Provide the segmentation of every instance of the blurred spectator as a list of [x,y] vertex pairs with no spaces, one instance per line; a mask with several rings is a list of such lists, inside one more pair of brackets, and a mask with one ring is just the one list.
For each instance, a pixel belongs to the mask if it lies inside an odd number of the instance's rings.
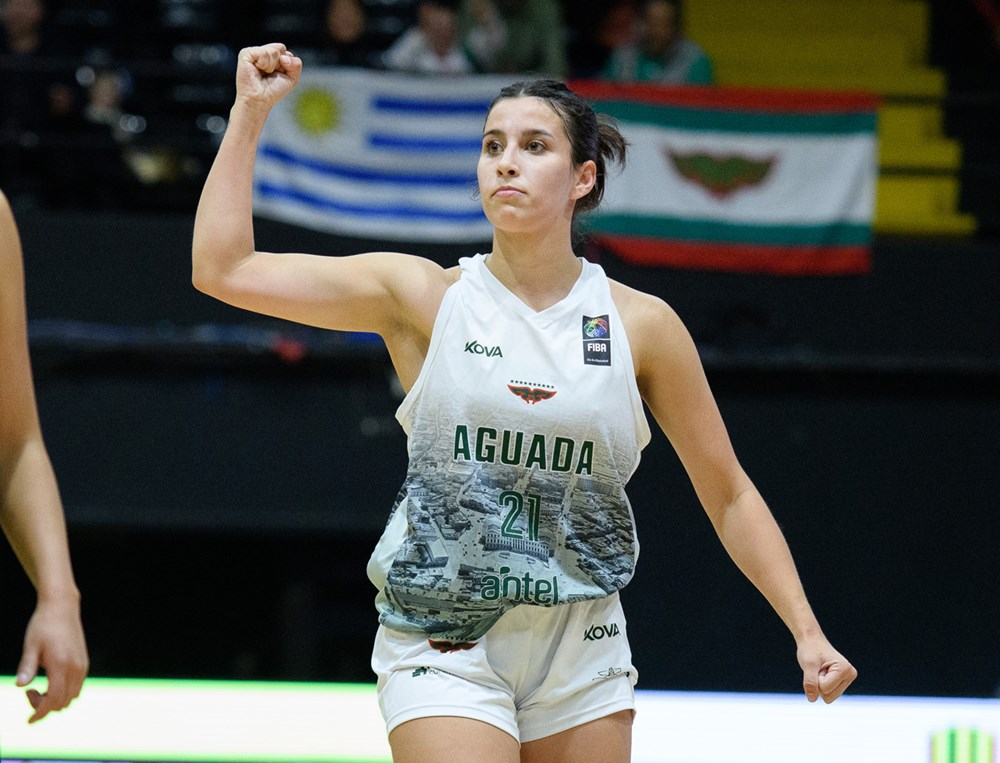
[[712,84],[714,78],[711,62],[700,46],[683,35],[680,3],[675,0],[646,0],[643,6],[635,40],[613,50],[602,75],[606,79],[624,82],[654,82],[668,84]]
[[0,49],[6,54],[36,54],[40,52],[44,41],[42,29],[46,13],[45,4],[40,0],[4,0],[0,5],[0,18],[3,24],[3,34],[0,40]]
[[601,0],[592,4],[564,6],[567,29],[567,53],[571,78],[594,78],[599,77],[612,51],[632,41],[638,16],[639,0]]
[[538,73],[561,78],[567,75],[566,33],[561,7],[555,0],[463,0],[460,24],[462,39],[479,71],[493,73]]
[[1000,51],[1000,0],[972,0],[973,5],[987,24],[992,33],[995,45]]
[[0,0],[0,73],[4,78],[4,86],[0,91],[0,180],[13,200],[23,196],[36,198],[43,187],[42,169],[48,155],[40,145],[42,134],[60,129],[64,122],[77,116],[80,108],[78,90],[73,83],[70,64],[57,58],[62,48],[55,41],[47,21],[47,5],[41,0]]
[[637,21],[638,11],[636,0],[617,0],[600,16],[595,37],[597,43],[609,51],[616,49],[630,42]]
[[121,119],[124,113],[122,102],[124,94],[125,85],[123,76],[118,72],[111,70],[101,70],[94,73],[88,89],[88,101],[84,109],[84,116],[87,121],[96,125],[104,125],[112,131],[118,131]]
[[61,52],[46,24],[47,8],[43,0],[0,0],[0,54],[3,58],[3,71],[7,75],[0,102],[2,126],[18,129],[40,130],[47,126],[54,111],[59,111],[74,98],[68,74],[61,70],[55,57]]
[[128,145],[132,137],[131,121],[145,121],[138,117],[126,114],[123,107],[127,78],[122,72],[109,69],[94,71],[88,67],[80,69],[80,78],[86,86],[86,101],[82,108],[68,103],[53,117],[48,135],[50,146],[45,152],[41,170],[45,182],[39,196],[49,206],[82,208],[108,206],[129,206],[140,189],[138,179],[128,163]]
[[378,65],[380,50],[373,37],[369,32],[367,14],[361,0],[329,0],[324,13],[322,48],[306,50],[297,48],[295,52],[308,64],[332,66],[370,67]]
[[421,0],[417,9],[417,24],[406,31],[382,56],[385,67],[396,70],[428,74],[464,74],[473,72],[472,63],[461,46],[458,31],[458,15],[457,2],[450,0]]

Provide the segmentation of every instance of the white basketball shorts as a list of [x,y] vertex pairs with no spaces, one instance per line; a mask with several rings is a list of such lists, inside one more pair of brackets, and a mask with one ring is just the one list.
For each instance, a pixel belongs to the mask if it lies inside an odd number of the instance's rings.
[[549,607],[522,604],[504,614],[483,638],[476,642],[453,642],[430,639],[424,634],[402,632],[379,626],[371,662],[378,679],[378,698],[388,732],[407,721],[430,716],[456,716],[477,719],[501,728],[523,743],[539,739],[626,709],[634,711],[634,689],[638,673],[632,664],[623,611],[617,593],[606,598]]

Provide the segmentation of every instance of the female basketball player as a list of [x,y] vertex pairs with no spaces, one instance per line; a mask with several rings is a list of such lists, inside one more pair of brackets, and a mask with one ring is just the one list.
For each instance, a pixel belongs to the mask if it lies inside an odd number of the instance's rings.
[[739,466],[691,339],[675,313],[661,300],[608,280],[601,269],[575,256],[570,244],[573,214],[595,207],[603,194],[606,162],[624,159],[623,137],[559,82],[539,81],[506,88],[491,106],[485,124],[477,177],[484,211],[494,227],[492,250],[445,269],[423,258],[384,251],[337,258],[254,251],[250,189],[257,143],[269,109],[296,86],[302,63],[279,43],[240,51],[232,119],[199,203],[194,232],[193,275],[197,288],[242,308],[331,329],[379,333],[407,395],[396,414],[408,435],[410,463],[403,490],[369,565],[381,622],[372,660],[395,761],[575,761],[628,761],[635,680],[618,593],[631,576],[637,548],[625,486],[650,435],[642,400],[675,447],[723,544],[744,573],[764,594],[795,637],[807,698],[834,701],[856,677],[856,670],[825,638],[803,592],[788,548],[760,494]]
[[80,597],[71,567],[62,504],[38,420],[28,354],[21,245],[14,218],[6,198],[0,192],[0,525],[37,592],[37,605],[27,627],[22,656],[17,669],[16,685],[25,687],[34,680],[40,667],[45,670],[48,685],[44,694],[31,687],[26,694],[34,710],[28,722],[36,722],[51,712],[65,708],[80,692],[89,664],[80,615]]

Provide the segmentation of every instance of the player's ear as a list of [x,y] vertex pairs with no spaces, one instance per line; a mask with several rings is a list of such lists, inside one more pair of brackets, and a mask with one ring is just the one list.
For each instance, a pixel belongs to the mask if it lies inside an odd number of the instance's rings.
[[575,169],[576,179],[571,195],[571,199],[576,200],[583,198],[592,190],[596,182],[596,175],[597,171],[596,164],[593,160],[588,160]]

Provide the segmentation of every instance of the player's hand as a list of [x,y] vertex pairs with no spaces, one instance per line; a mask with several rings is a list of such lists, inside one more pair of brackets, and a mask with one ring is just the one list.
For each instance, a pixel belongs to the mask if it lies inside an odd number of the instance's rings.
[[268,108],[272,107],[288,94],[298,82],[302,69],[302,60],[292,53],[281,43],[271,43],[263,46],[248,47],[239,51],[236,78],[237,99]]
[[65,708],[79,695],[89,668],[89,660],[77,603],[68,602],[39,603],[29,623],[25,635],[22,657],[18,666],[16,685],[24,688],[37,677],[40,668],[44,669],[48,685],[44,693],[32,688],[26,690],[26,696],[34,711],[28,722],[35,723],[51,712]]
[[858,673],[855,667],[824,638],[804,641],[798,645],[797,654],[798,661],[803,671],[803,689],[809,701],[813,702],[820,697],[828,704],[837,699],[857,677]]

